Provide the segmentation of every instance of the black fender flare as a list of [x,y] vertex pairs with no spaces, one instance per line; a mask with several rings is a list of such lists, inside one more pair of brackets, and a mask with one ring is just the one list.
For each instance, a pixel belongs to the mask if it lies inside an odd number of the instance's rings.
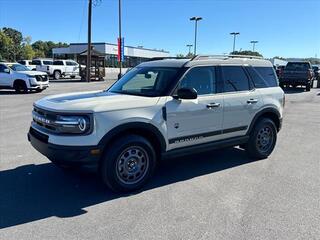
[[[280,125],[281,125],[281,116],[280,112],[276,109],[272,107],[268,107],[263,109],[257,113],[256,114],[251,122],[251,123],[247,132],[247,134],[248,136],[251,132],[257,121],[262,115],[267,114],[271,114],[276,115],[279,121]],[[279,131],[281,126],[278,126],[278,131]]]
[[129,123],[125,123],[117,126],[105,134],[103,138],[99,141],[99,146],[103,147],[107,146],[114,137],[122,133],[127,132],[131,130],[134,131],[138,130],[141,131],[141,135],[143,136],[143,132],[146,133],[150,133],[158,139],[156,139],[160,144],[160,148],[161,152],[165,152],[166,150],[166,143],[165,138],[158,128],[155,126],[149,123],[141,122],[131,122]]

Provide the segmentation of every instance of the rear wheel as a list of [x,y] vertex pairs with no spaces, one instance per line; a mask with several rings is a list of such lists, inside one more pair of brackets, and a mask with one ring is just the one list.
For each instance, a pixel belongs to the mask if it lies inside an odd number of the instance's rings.
[[69,76],[73,79],[77,76],[72,75],[74,76]]
[[277,138],[277,131],[276,127],[274,123],[271,119],[267,118],[262,118],[254,127],[250,135],[249,140],[246,146],[246,150],[249,156],[256,159],[263,159],[268,157],[272,152],[275,146]]
[[14,84],[14,88],[17,93],[27,93],[28,90],[25,82],[23,81],[16,81]]
[[306,87],[306,91],[310,91],[311,87],[311,83],[307,83]]
[[60,71],[54,71],[53,76],[55,80],[59,80],[61,78],[61,74]]
[[156,155],[153,147],[147,139],[137,135],[128,135],[115,141],[105,152],[100,165],[100,172],[104,183],[116,192],[128,192],[136,190],[142,187],[152,175],[156,164]]

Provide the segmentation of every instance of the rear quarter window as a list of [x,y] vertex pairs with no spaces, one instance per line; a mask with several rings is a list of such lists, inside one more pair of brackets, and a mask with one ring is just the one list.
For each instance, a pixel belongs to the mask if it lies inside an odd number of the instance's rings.
[[273,68],[271,67],[248,67],[247,69],[251,78],[253,81],[255,88],[261,88],[274,87],[278,86],[278,81],[275,73]]

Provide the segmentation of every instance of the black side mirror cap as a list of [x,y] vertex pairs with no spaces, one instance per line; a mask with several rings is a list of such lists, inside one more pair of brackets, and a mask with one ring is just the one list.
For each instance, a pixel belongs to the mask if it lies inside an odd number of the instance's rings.
[[193,88],[181,88],[177,90],[177,95],[173,97],[176,99],[196,99],[197,97],[197,91]]

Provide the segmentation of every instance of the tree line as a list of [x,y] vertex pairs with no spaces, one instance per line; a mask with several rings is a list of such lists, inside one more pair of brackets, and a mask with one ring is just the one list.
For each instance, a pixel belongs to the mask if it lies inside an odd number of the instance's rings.
[[67,47],[69,44],[60,42],[56,43],[51,41],[38,41],[31,43],[32,40],[30,36],[24,36],[21,32],[17,30],[12,28],[8,28],[4,27],[5,28],[0,28],[0,60],[5,61],[15,61],[23,59],[32,59],[38,57],[52,57],[52,48],[61,47]]

